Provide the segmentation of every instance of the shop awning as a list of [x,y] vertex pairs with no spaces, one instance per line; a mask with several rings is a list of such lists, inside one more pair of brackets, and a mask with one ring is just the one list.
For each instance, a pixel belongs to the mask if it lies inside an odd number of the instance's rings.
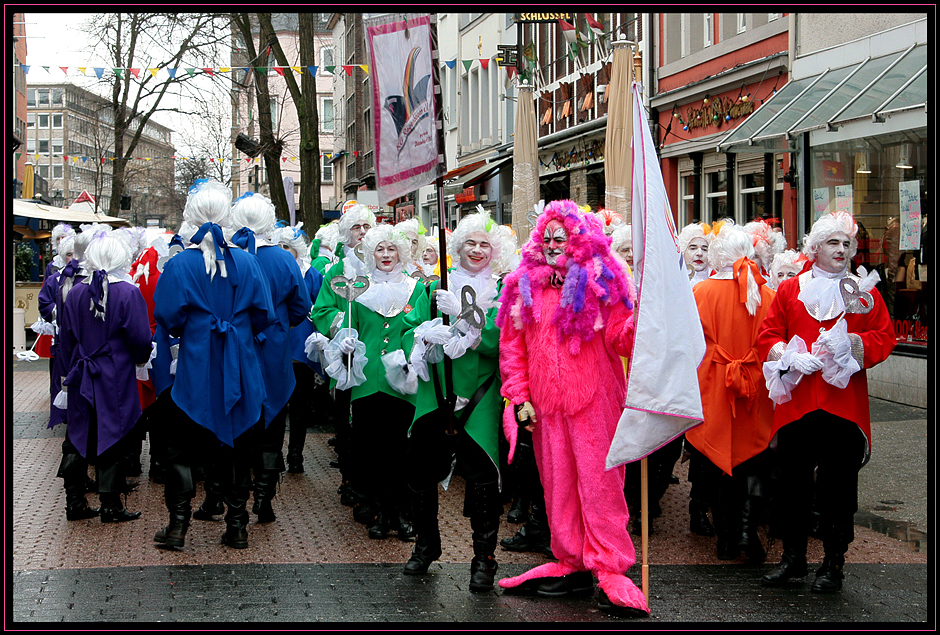
[[466,189],[491,177],[498,173],[504,164],[512,161],[512,157],[511,156],[485,164],[471,171],[464,173],[454,180],[444,185],[444,194],[446,195],[459,193]]
[[36,218],[44,220],[74,223],[102,223],[114,226],[131,226],[130,222],[122,218],[81,211],[72,211],[67,208],[61,208],[19,199],[13,199],[12,215],[18,217]]
[[928,53],[926,44],[921,44],[884,56],[866,59],[860,63],[834,69],[827,69],[819,74],[789,82],[718,144],[718,152],[787,152],[796,150],[792,140],[802,133],[819,129],[836,130],[840,125],[869,118],[874,122],[881,123],[892,114],[927,106],[927,75]]

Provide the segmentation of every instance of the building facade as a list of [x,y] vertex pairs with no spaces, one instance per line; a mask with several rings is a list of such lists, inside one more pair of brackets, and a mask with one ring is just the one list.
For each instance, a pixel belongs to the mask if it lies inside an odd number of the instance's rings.
[[[110,202],[112,163],[115,159],[113,151],[113,121],[110,101],[89,90],[65,82],[29,84],[26,93],[27,110],[25,152],[27,158],[33,163],[36,174],[45,179],[48,198],[56,204],[67,206],[85,190],[94,197],[99,210],[107,212]],[[136,226],[178,227],[182,213],[173,202],[175,154],[171,129],[151,120],[145,126],[132,159],[128,160],[121,216]],[[129,143],[132,135],[128,134],[124,143]]]

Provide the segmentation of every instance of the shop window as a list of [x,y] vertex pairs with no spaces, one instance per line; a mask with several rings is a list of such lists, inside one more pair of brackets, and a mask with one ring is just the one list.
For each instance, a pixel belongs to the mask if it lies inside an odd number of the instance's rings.
[[743,224],[764,216],[766,209],[764,191],[765,174],[761,173],[753,173],[739,176],[740,190],[740,204],[735,214],[735,223]]
[[716,172],[712,172],[706,175],[705,181],[706,185],[706,204],[707,208],[706,217],[711,221],[719,220],[727,217],[728,213],[727,196],[727,171],[721,170]]
[[680,208],[679,213],[680,227],[683,227],[693,222],[701,222],[702,219],[694,218],[694,198],[695,194],[694,185],[694,176],[688,175],[680,178]]

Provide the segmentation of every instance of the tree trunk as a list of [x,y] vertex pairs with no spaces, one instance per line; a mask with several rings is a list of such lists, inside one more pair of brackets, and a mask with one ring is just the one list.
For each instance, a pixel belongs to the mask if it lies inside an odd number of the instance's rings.
[[[305,117],[299,118],[301,139],[301,150],[300,154],[301,176],[300,206],[303,220],[308,236],[312,240],[323,221],[321,194],[321,171],[319,137],[319,120],[316,78],[306,71],[302,76],[301,84],[302,100],[305,106]],[[316,55],[314,27],[315,23],[315,13],[299,13],[300,61],[302,68],[316,65]]]

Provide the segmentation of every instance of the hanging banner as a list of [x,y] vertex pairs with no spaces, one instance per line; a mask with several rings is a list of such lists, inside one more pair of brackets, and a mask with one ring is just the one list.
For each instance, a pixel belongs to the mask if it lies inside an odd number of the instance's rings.
[[430,16],[420,16],[408,20],[368,26],[366,32],[370,53],[373,96],[376,183],[380,202],[387,203],[434,181],[439,173],[437,114],[432,81],[432,52],[434,48]]

